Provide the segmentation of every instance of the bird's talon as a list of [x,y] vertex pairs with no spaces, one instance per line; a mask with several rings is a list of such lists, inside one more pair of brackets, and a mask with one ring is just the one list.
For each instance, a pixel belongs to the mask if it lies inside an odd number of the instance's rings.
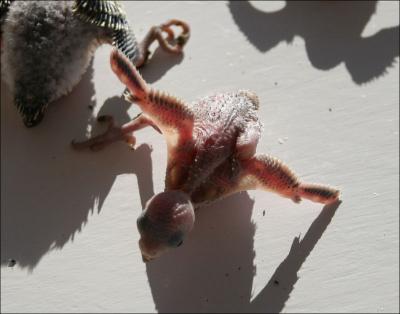
[[136,140],[136,138],[131,134],[127,135],[125,135],[125,141],[129,147],[130,149],[135,150]]
[[159,129],[160,128],[155,125],[152,125],[153,129],[155,130],[160,134],[162,134],[161,130]]
[[[166,23],[160,25],[161,30],[167,33],[168,34],[167,39],[168,40],[175,43],[177,46],[182,47],[186,44],[189,39],[190,35],[190,29],[188,24],[182,21],[178,20],[171,20]],[[174,34],[170,27],[173,25],[182,28],[182,32],[175,38],[174,39]]]
[[296,195],[292,197],[292,201],[297,204],[301,202],[301,197],[297,195]]
[[183,34],[179,35],[176,39],[176,44],[181,47],[183,47],[186,43],[188,41],[189,37],[187,34]]
[[160,28],[161,31],[167,33],[167,38],[165,38],[169,41],[173,41],[174,39],[174,33],[172,29],[170,27],[161,25]]

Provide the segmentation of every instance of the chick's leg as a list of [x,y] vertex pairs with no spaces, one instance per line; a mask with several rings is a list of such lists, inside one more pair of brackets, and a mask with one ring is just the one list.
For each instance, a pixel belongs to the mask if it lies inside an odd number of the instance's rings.
[[165,133],[172,129],[176,130],[180,137],[187,138],[191,136],[194,120],[194,112],[186,102],[176,97],[160,91],[151,88],[142,77],[139,72],[129,59],[117,49],[113,49],[110,55],[110,62],[111,68],[121,82],[127,87],[128,91],[125,95],[127,101],[137,103],[143,113],[148,117]]
[[106,146],[114,142],[119,141],[126,141],[133,149],[136,142],[136,138],[134,137],[132,133],[137,130],[141,129],[148,126],[151,126],[159,132],[161,132],[156,125],[149,119],[142,114],[140,114],[129,122],[121,126],[115,126],[113,117],[106,115],[101,116],[96,119],[100,122],[104,122],[108,124],[107,129],[104,133],[89,139],[85,141],[78,142],[72,141],[71,144],[74,150],[82,150],[88,148],[93,151],[97,151],[102,149]]
[[[150,54],[149,49],[150,45],[156,40],[164,50],[170,53],[181,53],[184,46],[188,40],[190,36],[190,28],[188,24],[182,21],[175,19],[171,19],[165,23],[158,26],[153,26],[146,35],[142,41],[139,45],[139,57],[136,61],[135,64],[138,68],[144,65],[148,58]],[[172,25],[182,28],[182,32],[179,36],[175,38],[173,30],[171,28]],[[166,33],[167,37],[164,37],[163,33]]]
[[305,183],[301,182],[291,170],[286,165],[276,158],[264,154],[257,155],[249,159],[240,161],[241,165],[241,172],[238,189],[243,190],[258,189],[272,191],[284,197],[290,198],[297,203],[303,198],[319,203],[328,204],[335,202],[339,199],[340,190],[323,185]]

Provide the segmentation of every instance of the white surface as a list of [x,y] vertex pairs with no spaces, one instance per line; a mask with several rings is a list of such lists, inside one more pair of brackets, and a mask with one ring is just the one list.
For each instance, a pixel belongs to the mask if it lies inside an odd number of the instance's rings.
[[[181,311],[384,312],[399,312],[399,74],[398,57],[383,75],[370,76],[390,61],[396,44],[391,38],[399,28],[389,30],[387,35],[367,41],[358,41],[360,35],[367,37],[399,24],[399,2],[379,2],[373,16],[361,7],[315,9],[307,6],[275,14],[284,4],[256,2],[253,6],[270,14],[231,9],[226,2],[204,3],[187,1],[183,2],[129,2],[124,5],[139,38],[153,25],[174,17],[188,21],[192,28],[192,36],[181,58],[158,52],[143,73],[144,77],[155,86],[190,101],[215,91],[249,88],[258,94],[261,101],[260,116],[265,128],[258,150],[280,157],[305,180],[331,184],[341,188],[343,201],[337,210],[305,201],[299,205],[265,192],[253,191],[228,198],[198,212],[195,229],[183,246],[151,264],[142,263],[137,241],[136,219],[144,203],[153,193],[162,191],[166,161],[166,148],[162,137],[150,128],[137,133],[139,147],[135,153],[120,142],[98,153],[72,152],[68,145],[72,138],[83,138],[88,125],[96,125],[87,104],[96,104],[94,112],[113,113],[122,123],[139,112],[116,97],[124,90],[109,68],[108,58],[111,47],[103,46],[97,51],[92,67],[74,91],[49,109],[41,125],[33,130],[25,128],[3,85],[1,96],[1,225],[2,229],[1,312],[155,312]],[[10,257],[18,261],[14,267],[6,267]]]

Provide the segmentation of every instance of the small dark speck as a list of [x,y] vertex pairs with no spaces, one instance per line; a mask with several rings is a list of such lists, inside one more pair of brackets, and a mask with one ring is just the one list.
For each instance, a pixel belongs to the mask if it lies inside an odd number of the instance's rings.
[[225,276],[228,277],[229,277],[229,273],[225,273]]
[[88,109],[91,110],[95,109],[94,108],[94,106],[92,105],[88,105]]
[[205,301],[208,302],[208,298],[206,298]]
[[277,86],[279,84],[276,82],[274,82],[274,85]]
[[274,283],[277,287],[279,285],[279,281],[278,280],[274,280]]
[[57,158],[54,156],[51,157],[53,161],[54,160]]
[[238,271],[242,270],[241,269],[240,265],[238,268]]
[[263,210],[263,216],[265,216],[265,212],[267,211]]
[[329,108],[329,111],[332,112],[332,108]]
[[16,265],[16,261],[13,259],[9,259],[8,263],[8,267],[14,267]]

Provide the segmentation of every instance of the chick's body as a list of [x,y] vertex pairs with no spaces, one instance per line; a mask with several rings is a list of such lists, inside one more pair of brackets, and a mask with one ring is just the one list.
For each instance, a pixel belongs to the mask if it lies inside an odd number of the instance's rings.
[[144,262],[153,260],[171,248],[180,246],[194,225],[195,219],[194,208],[240,191],[259,189],[272,191],[297,203],[303,198],[328,205],[339,200],[340,191],[328,186],[303,182],[280,160],[267,154],[256,154],[256,149],[261,133],[262,126],[257,115],[259,100],[255,93],[245,90],[212,95],[190,104],[166,93],[161,92],[149,87],[140,74],[124,55],[115,50],[110,55],[111,68],[122,83],[124,83],[131,93],[126,95],[127,99],[136,103],[142,111],[136,118],[120,127],[115,127],[110,117],[100,117],[100,121],[110,121],[106,132],[83,142],[72,142],[75,149],[89,148],[97,150],[114,141],[124,140],[131,144],[136,143],[132,133],[146,126],[152,126],[164,135],[167,143],[168,157],[165,181],[165,190],[150,199],[136,222],[141,236],[139,243]]
[[[206,97],[191,105],[194,115],[194,122],[192,134],[186,139],[193,143],[190,152],[191,157],[182,177],[183,181],[179,186],[166,187],[173,189],[181,189],[190,195],[195,206],[215,200],[232,190],[236,184],[240,169],[239,160],[245,157],[249,157],[254,154],[261,132],[262,125],[257,116],[258,102],[257,96],[248,90],[228,93],[222,93]],[[249,140],[249,132],[255,135]],[[171,150],[186,148],[179,146]],[[177,155],[172,151],[170,155]],[[241,142],[246,142],[247,146]]]

